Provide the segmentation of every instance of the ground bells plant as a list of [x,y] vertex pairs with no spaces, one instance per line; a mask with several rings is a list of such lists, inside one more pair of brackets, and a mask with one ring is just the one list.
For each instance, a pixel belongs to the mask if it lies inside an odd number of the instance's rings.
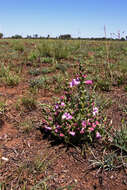
[[64,95],[60,97],[60,98],[56,104],[52,106],[49,106],[47,109],[43,107],[43,110],[44,118],[42,122],[42,126],[45,131],[65,140],[65,142],[78,143],[85,143],[92,142],[96,139],[100,139],[102,136],[104,132],[104,125],[105,123],[104,118],[101,114],[101,110],[96,105],[93,88],[92,89],[93,81],[91,80],[87,80],[87,76],[84,72],[83,66],[80,62],[79,67],[79,71],[75,79],[73,79],[70,83],[67,79],[66,86],[64,91]]

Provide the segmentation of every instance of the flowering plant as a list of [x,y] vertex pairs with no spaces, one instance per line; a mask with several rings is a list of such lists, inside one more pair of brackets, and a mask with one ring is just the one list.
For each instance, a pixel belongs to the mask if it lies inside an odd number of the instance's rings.
[[42,122],[42,126],[44,130],[48,132],[49,131],[54,135],[60,138],[62,138],[67,142],[82,143],[89,142],[93,142],[94,139],[100,139],[103,133],[103,118],[99,109],[96,104],[93,91],[92,90],[91,86],[94,82],[91,80],[87,80],[87,75],[84,74],[84,70],[82,65],[83,64],[79,63],[79,72],[75,79],[74,79],[70,82],[67,81],[63,96],[61,96],[58,102],[47,110],[43,108],[43,111],[45,119]]

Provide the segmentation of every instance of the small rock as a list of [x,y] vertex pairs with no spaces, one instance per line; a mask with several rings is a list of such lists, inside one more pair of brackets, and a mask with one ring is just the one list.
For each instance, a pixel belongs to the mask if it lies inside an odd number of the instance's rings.
[[66,173],[68,172],[68,170],[64,170],[61,172]]
[[74,182],[77,183],[79,181],[76,179],[74,179]]
[[111,179],[115,178],[114,177],[113,174],[110,178]]
[[9,159],[4,157],[0,158],[5,161],[9,161]]

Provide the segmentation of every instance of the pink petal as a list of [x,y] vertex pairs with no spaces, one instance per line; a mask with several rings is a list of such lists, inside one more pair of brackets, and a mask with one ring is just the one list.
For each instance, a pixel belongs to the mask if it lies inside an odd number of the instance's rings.
[[71,131],[68,133],[71,134],[73,136],[75,136],[75,132]]
[[88,80],[84,82],[86,83],[84,84],[93,84],[92,80]]
[[61,137],[64,137],[64,134],[62,133],[61,132],[59,136]]

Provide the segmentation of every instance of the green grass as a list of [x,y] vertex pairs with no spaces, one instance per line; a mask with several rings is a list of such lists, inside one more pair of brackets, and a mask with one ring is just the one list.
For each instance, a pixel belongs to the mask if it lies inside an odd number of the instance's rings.
[[41,71],[42,74],[46,74],[54,72],[56,70],[52,67],[53,68],[50,68],[46,67],[48,68],[43,68]]
[[27,134],[31,132],[34,127],[34,125],[32,121],[33,120],[25,120],[25,121],[20,123],[20,127],[19,128],[23,133],[27,133]]
[[30,110],[35,110],[37,106],[36,98],[34,96],[28,95],[27,96],[23,96],[21,100],[22,105],[27,109]]
[[124,121],[124,123],[122,123],[122,127],[121,125],[119,130],[114,129],[113,135],[110,137],[112,140],[111,139],[112,143],[110,143],[121,151],[123,151],[127,153],[127,125]]
[[0,101],[0,113],[4,113],[6,108],[6,104],[5,101]]
[[9,73],[6,77],[5,80],[4,80],[7,85],[13,87],[13,86],[17,86],[18,85],[20,81],[20,77],[18,75]]
[[29,74],[35,76],[36,76],[40,75],[41,71],[40,73],[40,69],[31,69],[30,71],[29,69]]
[[42,76],[44,77],[40,77],[36,79],[31,79],[29,82],[30,89],[31,88],[39,88],[37,89],[41,88],[40,89],[42,88],[47,89],[48,88],[50,83],[52,83],[51,78],[46,76]]

